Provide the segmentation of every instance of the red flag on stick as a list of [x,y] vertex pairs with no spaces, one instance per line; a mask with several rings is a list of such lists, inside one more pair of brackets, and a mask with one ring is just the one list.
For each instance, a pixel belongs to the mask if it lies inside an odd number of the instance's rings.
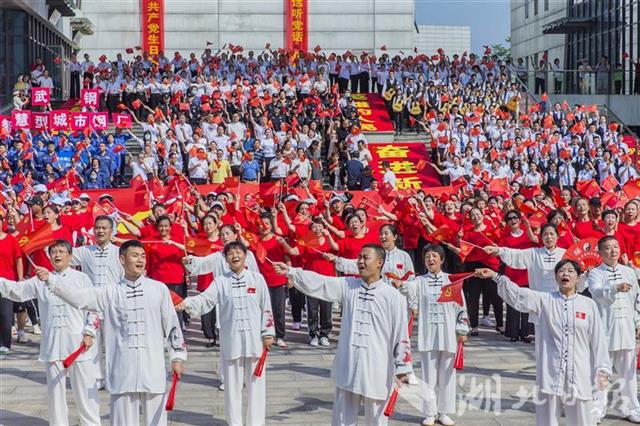
[[175,306],[181,303],[184,299],[179,295],[176,292],[169,290],[172,302],[173,305]]
[[389,272],[384,273],[385,277],[396,280],[402,281],[406,281],[410,276],[414,274],[413,272],[409,271],[407,271],[404,275],[400,277],[393,273]]
[[464,345],[462,341],[458,341],[457,349],[456,354],[454,360],[454,369],[459,370],[463,370],[464,366],[464,356],[463,349]]
[[408,324],[408,335],[410,339],[412,332],[414,321],[414,314],[412,310],[411,312]]
[[441,290],[441,294],[437,301],[440,302],[455,302],[462,306],[464,305],[462,294],[463,283],[465,279],[473,275],[473,271],[469,273],[453,274],[449,275],[450,284],[443,286]]
[[384,410],[384,416],[389,417],[391,417],[393,413],[395,405],[397,401],[399,393],[399,388],[397,385],[390,396]]
[[205,256],[210,254],[217,249],[223,249],[220,245],[213,243],[206,238],[188,237],[185,242],[185,246],[188,252],[192,253],[197,256]]
[[69,368],[72,364],[86,349],[85,343],[81,343],[78,349],[70,354],[68,357],[63,360],[63,366],[65,369]]
[[260,358],[254,370],[254,376],[259,377],[261,377],[264,370],[264,367],[266,362],[266,358],[268,353],[268,349],[265,348],[264,347]]
[[20,236],[18,240],[19,245],[25,255],[28,256],[35,251],[45,248],[55,241],[55,239],[51,225],[45,224],[34,231]]
[[174,407],[175,397],[178,379],[177,373],[173,373],[172,384],[170,389],[165,407],[166,412],[167,411],[172,411]]

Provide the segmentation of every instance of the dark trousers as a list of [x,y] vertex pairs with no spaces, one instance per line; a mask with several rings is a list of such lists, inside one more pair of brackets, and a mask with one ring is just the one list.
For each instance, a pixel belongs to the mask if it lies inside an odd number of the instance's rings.
[[402,111],[398,112],[396,112],[392,111],[392,119],[395,124],[396,132],[400,133],[403,129],[402,120]]
[[120,95],[112,94],[108,94],[107,97],[107,109],[108,109],[110,113],[118,112],[118,111],[117,107],[120,102]]
[[554,93],[557,94],[561,94],[562,90],[562,81],[560,80],[554,80]]
[[331,90],[336,82],[338,82],[338,74],[331,74],[331,73],[329,74],[330,90]]
[[[166,283],[165,284],[169,290],[174,292],[183,298],[183,299],[187,297],[187,287],[185,283]],[[179,312],[181,313],[176,312],[179,322],[181,328],[183,329],[185,328],[184,323],[185,319],[189,318],[187,312]]]
[[32,324],[34,325],[40,322],[39,318],[39,314],[38,303],[37,299],[33,299],[25,302],[14,302],[14,313],[17,313],[26,311]]
[[216,308],[214,307],[211,311],[201,316],[201,324],[203,333],[206,338],[212,340],[217,340],[216,317]]
[[369,91],[369,73],[367,72],[363,72],[359,74],[359,80],[360,92],[363,93],[368,93]]
[[70,73],[70,98],[75,99],[79,98],[80,96],[80,73],[79,71],[75,71]]
[[151,93],[150,96],[150,106],[153,110],[154,109],[161,103],[162,99],[162,94],[160,93]]
[[[480,296],[487,299],[494,308],[496,327],[503,327],[503,309],[502,300],[498,295],[496,285],[491,279],[481,279],[473,277],[465,280],[463,288],[466,301],[470,328],[478,328],[480,304]],[[465,265],[465,270],[469,272],[485,266],[476,262],[472,262]]]
[[546,87],[545,80],[545,79],[540,78],[536,78],[535,81],[535,93],[537,94],[541,94],[546,90],[545,85]]
[[0,346],[3,346],[7,348],[11,348],[11,330],[13,323],[14,307],[14,303],[12,300],[2,297],[0,300]]
[[302,323],[302,312],[305,302],[305,295],[301,292],[295,288],[289,288],[289,297],[291,305],[291,311],[293,322]]
[[529,315],[518,311],[509,305],[507,305],[505,328],[505,336],[512,338],[523,338],[533,334],[533,326],[528,320]]
[[359,93],[359,74],[355,74],[357,75],[352,75],[350,78],[350,82],[351,92],[354,93]]
[[338,85],[339,91],[340,93],[344,93],[348,88],[349,83],[349,79],[343,78],[338,78]]
[[202,184],[207,184],[207,179],[205,178],[190,178],[190,180],[193,184],[204,185]]
[[307,309],[309,336],[313,338],[314,336],[324,337],[328,337],[332,330],[332,303],[311,297],[307,297]]
[[284,284],[276,287],[269,287],[269,292],[275,325],[276,338],[284,338],[285,334],[285,311],[286,291],[286,287]]

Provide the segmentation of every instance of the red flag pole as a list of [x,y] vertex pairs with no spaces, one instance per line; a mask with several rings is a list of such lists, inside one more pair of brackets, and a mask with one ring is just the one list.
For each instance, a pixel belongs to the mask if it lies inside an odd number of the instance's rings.
[[166,412],[167,411],[172,411],[174,407],[175,397],[177,385],[178,380],[179,380],[177,375],[174,371],[172,379],[172,383],[168,396],[165,407]]
[[399,392],[399,386],[395,386],[393,391],[391,395],[388,400],[384,410],[384,416],[389,417],[391,417],[393,413],[395,405],[397,401]]
[[86,349],[85,343],[81,343],[78,349],[70,354],[68,357],[63,360],[63,367],[66,369],[70,367],[73,363]]
[[459,370],[463,370],[464,366],[464,345],[462,341],[458,341],[457,349],[454,361],[454,369]]
[[254,370],[254,376],[259,377],[261,377],[263,372],[266,361],[268,350],[267,348],[263,348],[263,350],[260,358]]

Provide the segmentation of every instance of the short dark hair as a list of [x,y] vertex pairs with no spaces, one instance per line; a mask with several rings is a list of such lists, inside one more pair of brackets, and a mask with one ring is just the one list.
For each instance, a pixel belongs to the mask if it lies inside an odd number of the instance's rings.
[[423,260],[424,258],[428,252],[434,252],[438,254],[443,262],[444,260],[446,255],[444,250],[442,246],[438,244],[429,244],[425,246],[424,245],[422,252],[422,256]]
[[557,227],[554,224],[550,223],[544,223],[540,228],[540,235],[542,235],[545,231],[547,228],[551,228],[557,234],[555,235],[559,235]]
[[371,249],[375,252],[377,257],[381,260],[383,261],[383,266],[386,257],[386,253],[383,247],[378,244],[374,243],[367,243],[369,244],[365,244],[362,248],[361,251],[365,249]]
[[140,248],[144,249],[144,247],[143,243],[137,240],[129,240],[124,242],[121,246],[119,250],[119,256],[125,256],[127,252],[130,248]]
[[162,203],[158,202],[159,203],[154,204],[151,210],[152,210],[152,212],[155,216],[156,210],[156,209],[161,207],[166,209],[166,205]]
[[49,246],[47,250],[50,255],[52,253],[51,252],[54,248],[61,247],[65,248],[67,250],[68,254],[72,254],[72,247],[70,242],[66,240],[60,239],[59,239],[55,241],[50,245]]
[[114,222],[112,218],[110,216],[106,215],[100,215],[96,217],[94,221],[94,225],[101,221],[105,221],[109,223],[112,229],[114,226]]
[[242,243],[238,241],[233,241],[226,244],[223,250],[223,255],[226,257],[229,251],[230,251],[234,249],[238,249],[242,251],[246,254],[247,252],[247,247]]
[[168,215],[162,215],[156,218],[156,228],[160,223],[161,222],[167,220],[171,225],[171,220]]
[[618,241],[616,237],[614,236],[608,235],[603,237],[598,240],[598,250],[601,250],[606,243],[613,240],[614,241]]
[[576,270],[578,275],[580,275],[582,271],[580,265],[575,261],[571,259],[561,259],[556,265],[554,269],[554,273],[557,274],[558,272],[563,266],[567,264],[571,264]]
[[601,218],[603,219],[608,215],[612,214],[617,218],[618,218],[618,214],[615,210],[611,209],[605,209],[607,210],[603,210],[603,211],[601,214]]

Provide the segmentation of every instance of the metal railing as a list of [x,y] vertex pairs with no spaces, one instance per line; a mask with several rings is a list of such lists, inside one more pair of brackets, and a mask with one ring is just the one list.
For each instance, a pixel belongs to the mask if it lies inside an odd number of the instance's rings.
[[580,70],[563,70],[538,72],[534,71],[520,72],[516,73],[518,79],[533,93],[540,95],[544,93],[553,94],[611,95],[640,95],[640,74],[632,70],[615,69],[608,71]]

